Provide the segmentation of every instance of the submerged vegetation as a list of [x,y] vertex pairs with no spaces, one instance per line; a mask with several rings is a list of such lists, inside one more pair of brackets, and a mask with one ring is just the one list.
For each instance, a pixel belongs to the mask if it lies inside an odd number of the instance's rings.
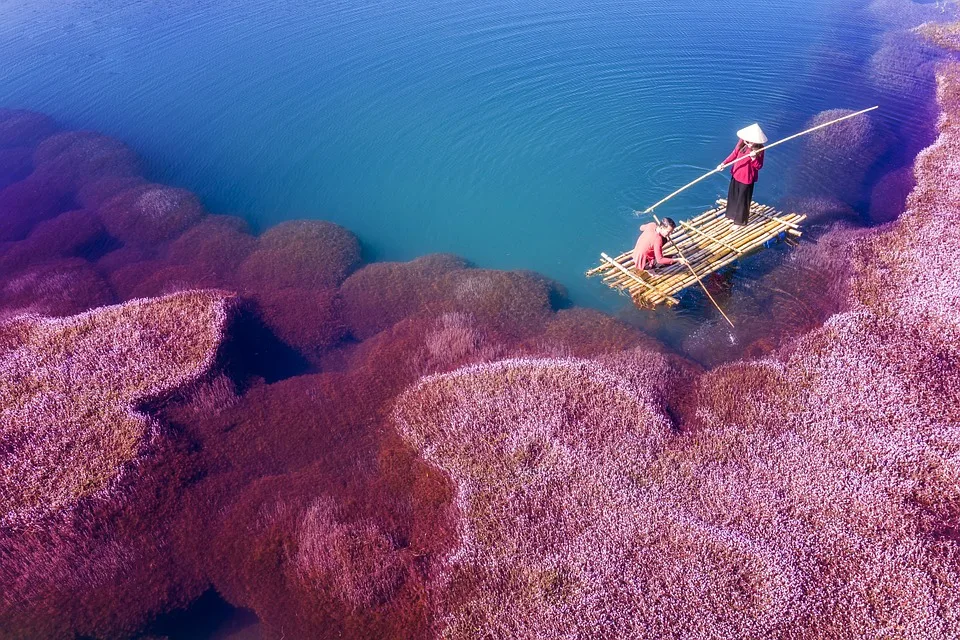
[[[363,265],[358,239],[343,227],[320,221],[286,222],[257,235],[239,217],[208,214],[190,192],[147,182],[129,148],[97,133],[60,131],[51,118],[23,111],[0,111],[0,555],[0,636],[7,638],[135,638],[150,621],[214,589],[232,605],[255,611],[266,638],[927,638],[960,637],[960,395],[960,253],[960,106],[960,63],[937,66],[938,138],[915,161],[878,178],[868,204],[875,228],[830,227],[766,276],[784,300],[755,322],[743,344],[730,345],[708,324],[677,353],[613,317],[565,305],[562,287],[532,272],[481,270],[450,254]],[[836,167],[854,150],[863,162],[852,179],[863,182],[886,142],[878,124],[865,122],[810,142],[805,154]],[[826,217],[852,219],[849,185],[841,182],[800,202]],[[915,56],[892,48],[873,59],[877,77],[893,83]],[[953,44],[951,29],[931,26],[937,43]],[[752,294],[732,293],[733,303],[750,305]]]

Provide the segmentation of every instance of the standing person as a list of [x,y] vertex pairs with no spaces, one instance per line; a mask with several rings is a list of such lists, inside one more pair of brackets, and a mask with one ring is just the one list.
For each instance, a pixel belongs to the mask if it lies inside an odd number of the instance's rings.
[[687,262],[682,258],[671,258],[663,256],[662,251],[664,240],[670,236],[676,225],[671,218],[666,217],[661,220],[659,225],[653,221],[640,227],[641,232],[632,254],[634,265],[637,270],[643,270],[650,266],[670,265],[676,263],[684,264]]
[[764,156],[763,145],[769,140],[758,124],[753,124],[737,132],[739,140],[734,150],[717,169],[721,170],[724,165],[736,161],[740,158],[749,156],[749,159],[741,160],[732,166],[731,173],[731,178],[728,190],[726,216],[739,226],[747,224],[754,191],[754,185],[758,178],[759,171],[763,165]]

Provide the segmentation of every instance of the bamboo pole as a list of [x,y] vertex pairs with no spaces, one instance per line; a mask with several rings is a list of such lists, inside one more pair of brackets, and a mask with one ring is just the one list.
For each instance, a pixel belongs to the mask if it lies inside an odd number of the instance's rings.
[[[696,272],[684,256],[682,252],[677,248],[680,257],[697,280],[703,290],[720,313],[732,328],[735,328],[735,326],[719,305],[714,299],[713,297],[702,282]],[[660,222],[654,215],[654,219],[659,226]]]
[[[706,244],[682,227],[671,241],[678,253],[689,261],[691,269],[666,267],[667,272],[655,275],[656,288],[646,281],[638,278],[629,270],[633,262],[629,252],[625,252],[610,262],[605,262],[586,273],[590,275],[600,275],[607,286],[626,290],[640,302],[648,306],[653,306],[665,300],[669,305],[678,303],[671,296],[698,281],[700,272],[711,273],[731,263],[747,252],[761,247],[763,243],[780,234],[788,224],[787,233],[800,234],[795,228],[807,217],[793,213],[781,214],[772,207],[753,202],[751,212],[760,224],[754,223],[743,227],[735,226],[719,213],[723,206],[706,211],[691,220],[703,221],[700,226],[694,228],[690,222],[683,222],[696,233],[704,233],[711,236],[712,244]],[[734,252],[716,251],[715,244],[719,241],[727,244]],[[718,200],[718,205],[724,205],[724,200]]]
[[[757,228],[752,229],[750,234],[741,234],[740,241],[745,243],[741,250],[745,254],[761,247],[765,242],[779,233],[774,222],[768,222]],[[706,253],[702,261],[696,263],[697,268],[694,272],[704,270],[708,273],[712,273],[735,261],[740,255],[730,254]],[[660,292],[670,295],[691,285],[697,281],[697,276],[679,277],[675,274],[667,280],[658,283]]]
[[[720,224],[711,224],[712,233],[716,236],[716,240],[724,242],[738,252],[742,254],[743,248],[734,245],[745,240],[750,242],[752,236],[759,235],[764,236],[764,240],[777,236],[786,224],[796,224],[791,220],[776,216],[772,217],[764,215],[754,217],[765,221],[762,225],[753,224],[743,227],[723,226],[730,224],[723,218],[712,221]],[[684,240],[675,241],[678,247],[695,267],[699,265],[702,258],[711,258],[718,255],[714,248],[703,243],[694,244],[692,254]],[[623,284],[623,276],[612,270],[608,265],[604,264],[591,271],[591,275],[599,272],[604,274],[604,282],[610,286]],[[628,267],[633,263],[628,254],[624,253],[616,260]],[[676,272],[663,274],[663,282],[667,282],[678,274]],[[801,220],[806,218],[787,213],[787,217]],[[789,227],[786,232],[794,232]]]
[[611,258],[605,253],[601,253],[601,257],[629,276],[635,281],[640,283],[657,294],[661,297],[668,300],[673,300],[671,296],[664,294],[655,286],[643,280],[638,276],[630,273],[627,269]]
[[711,235],[697,229],[689,225],[685,222],[681,221],[679,224],[688,230],[702,236],[712,243],[720,245],[736,253],[740,253],[740,250],[728,244],[722,240],[716,238]]
[[[650,214],[659,206],[710,176],[716,173],[720,173],[728,167],[736,164],[741,161],[751,156],[747,155],[736,159],[729,163],[725,163],[691,182],[685,185],[646,209],[641,213]],[[857,116],[861,115],[879,108],[879,106],[875,106],[847,115],[811,128],[765,146],[763,150],[765,151],[784,143],[826,127]]]

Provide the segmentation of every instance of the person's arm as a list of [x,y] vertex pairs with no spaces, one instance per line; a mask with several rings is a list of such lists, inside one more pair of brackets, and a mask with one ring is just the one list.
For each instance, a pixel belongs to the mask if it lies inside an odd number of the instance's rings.
[[742,141],[738,141],[734,149],[720,165],[718,165],[718,169],[724,165],[736,160],[738,154],[741,149],[742,145]]
[[668,257],[663,256],[662,251],[662,247],[663,241],[661,235],[659,240],[654,242],[654,248],[655,258],[656,264],[667,266],[672,264],[677,261]]
[[748,161],[756,171],[762,168],[764,160],[764,151],[760,150],[759,152]]

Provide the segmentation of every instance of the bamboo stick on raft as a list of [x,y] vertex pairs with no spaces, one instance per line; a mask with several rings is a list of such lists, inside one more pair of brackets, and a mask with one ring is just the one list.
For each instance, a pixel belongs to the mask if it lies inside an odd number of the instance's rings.
[[[782,218],[767,218],[762,226],[754,224],[741,228],[728,227],[724,230],[727,235],[713,238],[714,241],[723,242],[726,249],[738,253],[743,253],[743,248],[734,247],[733,242],[753,241],[753,237],[761,233],[769,238],[776,237],[782,229],[778,228],[786,221]],[[702,258],[712,258],[723,252],[708,246],[702,244],[695,246],[694,253],[686,252],[686,257],[692,261],[698,261]],[[605,281],[621,279],[618,273],[610,273],[605,277]],[[670,279],[671,273],[659,274],[662,279]],[[623,265],[625,253],[617,260]],[[632,264],[632,260],[626,260],[625,266]],[[683,272],[679,268],[676,273]],[[728,232],[734,231],[733,236]],[[719,226],[723,227],[722,222]]]
[[612,264],[616,265],[616,267],[622,270],[633,279],[656,293],[661,297],[670,301],[671,297],[662,293],[653,285],[645,281],[637,275],[630,274],[623,266],[617,263],[605,253],[601,253],[601,257]]
[[[728,256],[715,260],[711,260],[705,265],[701,265],[701,270],[706,266],[711,274],[734,262],[736,258],[732,256]],[[760,247],[769,238],[762,234],[755,234],[754,239],[744,246],[744,253],[746,253]],[[694,281],[691,277],[677,283],[682,288],[686,288],[693,285]],[[665,290],[670,291],[671,288]]]
[[[728,254],[724,256],[715,254],[698,264],[699,272],[704,273],[713,273],[735,261],[737,256]],[[747,239],[743,249],[744,253],[750,252],[761,247],[771,237],[770,230],[766,233],[759,229]],[[693,285],[695,279],[688,277],[679,279],[674,279],[668,283],[658,283],[661,289],[671,295],[678,291]]]
[[692,233],[695,233],[703,237],[712,243],[720,245],[728,249],[739,253],[739,249],[730,245],[725,242],[714,237],[714,236],[689,225],[685,222],[681,221],[679,224]]
[[[760,247],[765,242],[779,233],[777,221],[773,221],[752,229],[751,233],[742,235],[740,241],[744,244],[742,249],[744,253]],[[736,260],[736,255],[713,253],[706,256],[704,260],[698,263],[699,270],[703,272],[708,269],[711,274]],[[661,289],[672,294],[674,287],[685,288],[692,285],[694,280],[688,277],[678,281],[674,280],[669,283],[659,283]]]
[[[688,259],[694,260],[701,255],[708,255],[713,252],[707,245],[695,245],[695,253],[688,255]],[[623,283],[623,278],[619,274],[611,273],[604,278],[606,284],[610,286],[621,286]],[[658,275],[661,279],[683,274],[684,270],[681,268],[676,268],[674,273],[667,272]],[[689,241],[696,243],[698,239],[691,237]],[[676,250],[683,251],[679,245]],[[626,262],[632,265],[632,259]],[[718,222],[715,218],[711,223]],[[665,269],[671,269],[670,266]]]
[[[781,231],[779,227],[787,225],[794,226],[806,217],[795,214],[781,214],[771,207],[754,203],[753,213],[762,214],[755,217],[765,220],[763,225],[751,224],[744,228],[733,228],[723,215],[718,215],[720,209],[712,209],[697,216],[694,220],[702,220],[712,215],[716,217],[707,222],[711,230],[726,241],[749,242],[774,238]],[[692,261],[696,260],[698,265],[707,265],[711,268],[724,253],[704,244],[691,234],[686,237],[679,237],[675,242],[681,250],[687,248],[687,257]],[[624,276],[605,263],[587,273],[591,275],[605,272],[604,281],[609,286],[619,288],[629,287],[628,283],[632,278]],[[683,270],[679,269],[674,273],[658,274],[658,282],[661,290],[671,293],[678,278],[686,285],[692,284],[688,279],[682,280]],[[617,258],[617,262],[629,267],[633,263],[626,251]],[[689,253],[688,245],[693,247],[693,253]],[[725,201],[719,200],[718,204],[723,205]],[[768,213],[780,214],[772,217]],[[703,231],[702,226],[695,231]],[[733,261],[726,259],[725,264]]]
[[[678,247],[677,250],[685,265],[690,271],[719,312],[732,328],[735,328],[735,325],[725,313],[720,306],[714,299],[712,295],[700,279],[700,278],[696,271],[686,259]],[[659,224],[659,220],[654,216],[655,221]]]

